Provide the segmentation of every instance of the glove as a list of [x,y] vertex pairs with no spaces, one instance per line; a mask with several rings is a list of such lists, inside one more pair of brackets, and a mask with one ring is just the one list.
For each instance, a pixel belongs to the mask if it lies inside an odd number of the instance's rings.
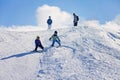
[[51,38],[48,39],[51,40]]

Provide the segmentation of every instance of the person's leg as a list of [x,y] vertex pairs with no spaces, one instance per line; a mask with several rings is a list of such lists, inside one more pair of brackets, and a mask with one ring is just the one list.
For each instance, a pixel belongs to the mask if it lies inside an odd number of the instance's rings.
[[45,48],[41,45],[38,46],[42,49],[43,49]]
[[48,29],[51,29],[51,25],[48,25]]
[[78,22],[76,22],[76,27],[78,24]]
[[75,22],[75,26],[77,26],[77,22]]
[[49,29],[49,23],[48,25],[48,31]]
[[49,29],[51,29],[51,25],[49,25]]
[[60,41],[56,40],[56,41],[59,45],[60,47],[61,45]]
[[37,51],[38,46],[36,44],[35,51]]
[[76,25],[74,21],[74,27]]
[[53,39],[51,47],[52,46],[54,46],[55,40],[54,41]]

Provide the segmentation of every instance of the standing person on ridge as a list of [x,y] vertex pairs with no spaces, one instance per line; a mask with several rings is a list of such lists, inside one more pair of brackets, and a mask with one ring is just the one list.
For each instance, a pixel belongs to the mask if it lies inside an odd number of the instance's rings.
[[74,21],[73,19],[74,26],[77,26],[78,25],[79,17],[74,13],[73,12]]
[[60,47],[61,45],[60,40],[57,34],[59,32],[55,31],[54,34],[48,39],[51,40],[52,38],[52,45],[51,46],[53,47],[56,41],[59,45]]
[[35,40],[35,50],[33,51],[37,51],[38,46],[39,47],[43,50],[44,50],[44,48],[41,43],[40,38],[38,35]]
[[52,24],[52,20],[50,15],[47,21],[48,27],[48,29],[51,29]]

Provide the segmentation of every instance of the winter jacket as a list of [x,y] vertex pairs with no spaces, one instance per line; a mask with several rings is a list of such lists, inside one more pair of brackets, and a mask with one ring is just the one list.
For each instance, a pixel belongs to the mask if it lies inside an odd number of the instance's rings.
[[52,19],[48,19],[47,21],[48,25],[51,25],[52,23]]
[[35,43],[37,46],[41,45],[41,42],[38,38],[37,40],[36,38]]
[[79,17],[76,15],[74,15],[74,22],[75,22],[79,21]]
[[54,34],[50,37],[49,41],[50,40],[53,39],[51,40],[56,40],[60,41],[59,37],[55,34]]

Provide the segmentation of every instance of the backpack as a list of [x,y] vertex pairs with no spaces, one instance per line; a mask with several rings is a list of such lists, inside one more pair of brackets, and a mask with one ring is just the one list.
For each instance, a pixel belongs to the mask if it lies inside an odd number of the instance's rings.
[[79,21],[79,17],[77,16],[76,15],[77,21]]

